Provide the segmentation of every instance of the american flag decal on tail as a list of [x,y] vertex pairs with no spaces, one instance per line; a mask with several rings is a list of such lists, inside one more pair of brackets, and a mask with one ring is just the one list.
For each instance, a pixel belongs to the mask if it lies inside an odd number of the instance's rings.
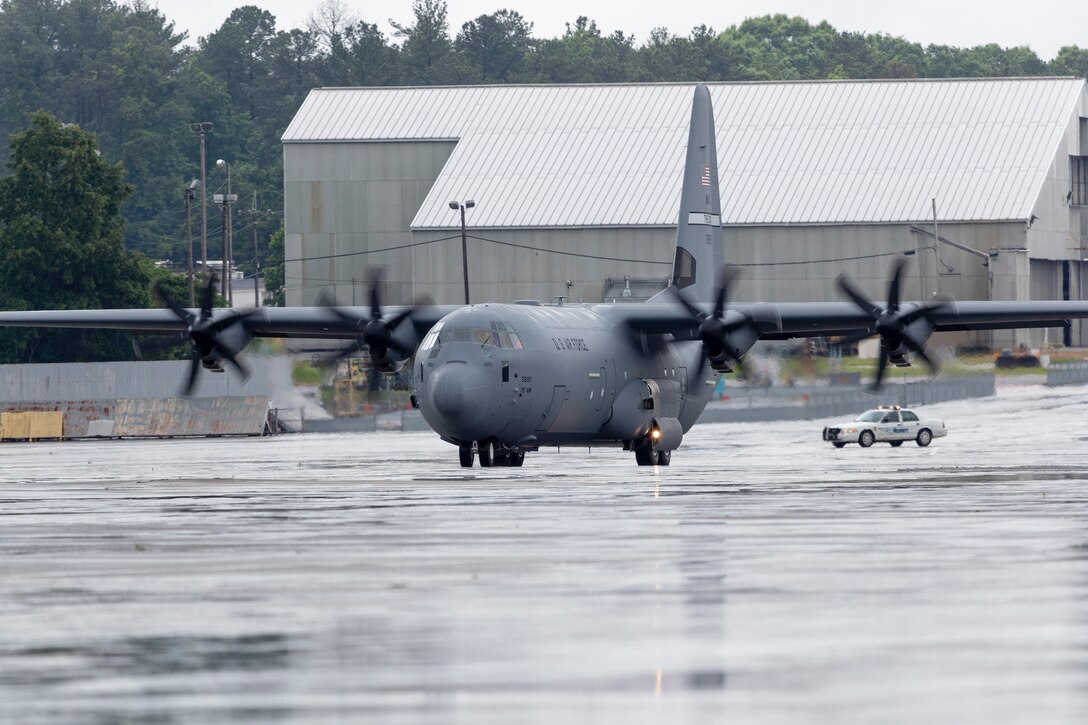
[[701,182],[702,186],[706,187],[710,186],[710,166],[704,166],[701,178]]

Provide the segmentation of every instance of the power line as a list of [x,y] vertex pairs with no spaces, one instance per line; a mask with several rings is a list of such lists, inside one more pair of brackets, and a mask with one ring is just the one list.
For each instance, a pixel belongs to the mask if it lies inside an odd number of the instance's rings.
[[291,262],[302,262],[356,256],[361,256],[391,251],[395,251],[432,244],[453,239],[460,239],[460,234],[452,236],[431,240],[378,249],[318,256],[284,259],[284,263]]
[[912,249],[910,250],[836,258],[794,261],[757,263],[733,264],[729,266],[740,267],[763,267],[788,266],[827,263],[832,263],[885,257],[892,256],[900,256],[913,253],[917,250]]
[[[605,256],[538,248],[526,245],[486,238],[474,235],[468,235],[469,238],[494,244],[533,251],[580,258],[629,263],[671,266],[673,262]],[[460,234],[451,236],[379,249],[326,255],[285,259],[284,262],[304,262],[336,258],[367,255],[376,253],[394,251],[432,244],[459,238]]]
[[614,257],[549,249],[544,249],[472,235],[467,235],[470,238],[494,244],[545,253],[606,261],[612,261],[630,263],[672,266],[673,262],[627,258]]

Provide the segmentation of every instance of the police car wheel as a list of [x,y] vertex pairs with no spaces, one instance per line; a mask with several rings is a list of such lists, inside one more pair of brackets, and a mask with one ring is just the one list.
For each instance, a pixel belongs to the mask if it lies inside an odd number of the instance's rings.
[[927,429],[922,429],[917,436],[916,442],[919,447],[925,447],[929,445],[932,440],[932,433]]
[[866,448],[870,447],[875,441],[875,435],[870,431],[866,430],[860,434],[858,442],[861,447]]

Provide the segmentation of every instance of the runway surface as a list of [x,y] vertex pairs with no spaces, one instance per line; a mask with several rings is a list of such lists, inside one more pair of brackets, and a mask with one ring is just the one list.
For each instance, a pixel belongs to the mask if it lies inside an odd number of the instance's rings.
[[834,448],[818,439],[823,422],[696,426],[668,468],[640,468],[622,451],[573,449],[528,455],[523,469],[460,469],[455,449],[430,434],[311,435],[255,439],[0,444],[0,721],[25,723],[230,722],[763,723],[1088,723],[1088,388],[1002,388],[997,398],[927,406],[923,413],[946,419],[952,433],[929,447]]

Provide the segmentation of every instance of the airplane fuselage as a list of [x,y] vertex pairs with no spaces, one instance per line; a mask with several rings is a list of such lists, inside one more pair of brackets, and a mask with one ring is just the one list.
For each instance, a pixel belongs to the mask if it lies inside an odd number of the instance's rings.
[[425,419],[445,440],[462,446],[486,440],[508,449],[533,450],[542,445],[633,445],[653,439],[663,450],[672,450],[703,411],[719,375],[702,364],[702,352],[698,341],[676,341],[669,335],[640,335],[625,328],[617,311],[623,304],[545,306],[521,304],[480,304],[453,311],[432,328],[417,350],[413,374],[418,404]]

